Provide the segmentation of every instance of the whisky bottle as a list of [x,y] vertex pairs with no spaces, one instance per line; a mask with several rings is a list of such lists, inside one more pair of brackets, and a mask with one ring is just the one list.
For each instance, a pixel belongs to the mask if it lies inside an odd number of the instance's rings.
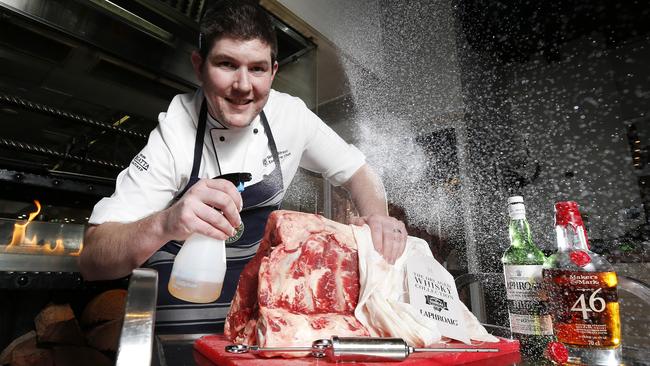
[[590,365],[620,365],[621,355],[621,334],[619,308],[617,293],[617,276],[612,267],[604,258],[590,251],[586,231],[576,202],[557,202],[555,206],[555,223],[558,251],[549,258],[544,267],[543,274],[545,287],[548,294],[555,337],[567,347],[569,354],[569,361]]
[[510,220],[509,226],[510,246],[505,252],[502,258],[506,288],[506,294],[511,331],[514,337],[520,341],[521,352],[526,360],[542,359],[547,343],[553,340],[553,332],[551,318],[548,312],[545,295],[543,291],[542,269],[545,257],[541,250],[533,243],[529,225],[525,215],[525,207],[521,195],[508,198],[508,209]]

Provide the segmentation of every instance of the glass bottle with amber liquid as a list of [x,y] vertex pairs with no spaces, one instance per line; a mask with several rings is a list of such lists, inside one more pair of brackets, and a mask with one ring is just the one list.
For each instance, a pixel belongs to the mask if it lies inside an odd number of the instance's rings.
[[529,225],[526,217],[524,204],[521,195],[508,198],[508,209],[510,220],[509,226],[510,246],[502,257],[506,287],[506,293],[511,331],[514,337],[519,340],[521,353],[525,359],[530,360],[542,359],[547,343],[553,340],[553,331],[551,321],[543,288],[542,271],[545,255],[533,242]]
[[555,203],[555,223],[558,251],[547,260],[543,272],[545,287],[548,294],[553,323],[554,333],[558,341],[563,343],[569,351],[569,361],[589,365],[619,365],[621,360],[621,334],[619,308],[617,293],[617,276],[610,263],[596,253],[590,251],[586,231],[576,202],[568,201]]

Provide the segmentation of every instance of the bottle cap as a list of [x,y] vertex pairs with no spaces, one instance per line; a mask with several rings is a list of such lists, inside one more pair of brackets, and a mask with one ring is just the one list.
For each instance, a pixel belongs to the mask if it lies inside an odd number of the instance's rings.
[[573,201],[560,201],[555,204],[555,225],[565,226],[571,224],[574,226],[584,226],[583,221],[578,208],[578,204]]
[[[574,230],[578,231],[578,235],[583,237],[585,243],[588,249],[590,246],[586,230],[576,202],[572,201],[562,201],[555,204],[555,225],[557,226],[566,227],[570,225]],[[584,262],[584,258],[575,263],[577,264]],[[589,263],[590,259],[585,264]]]
[[526,212],[525,211],[525,207],[523,203],[523,196],[513,196],[508,198],[508,209],[509,217],[514,220],[518,220],[525,219]]

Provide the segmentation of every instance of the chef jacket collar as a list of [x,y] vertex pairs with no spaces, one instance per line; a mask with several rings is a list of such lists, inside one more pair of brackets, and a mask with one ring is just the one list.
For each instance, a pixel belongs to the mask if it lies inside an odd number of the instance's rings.
[[[228,127],[225,126],[221,123],[215,119],[208,113],[207,118],[208,128],[211,129],[228,130]],[[258,114],[250,124],[242,129],[240,130],[245,130],[255,128],[259,128],[260,122],[260,117]]]

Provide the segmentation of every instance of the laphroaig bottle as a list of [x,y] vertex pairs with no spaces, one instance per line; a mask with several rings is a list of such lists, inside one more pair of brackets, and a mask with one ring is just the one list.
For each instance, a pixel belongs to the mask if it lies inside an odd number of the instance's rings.
[[553,317],[554,335],[569,349],[569,362],[577,362],[588,365],[619,365],[621,358],[621,337],[619,307],[617,293],[617,276],[610,263],[597,254],[590,251],[585,228],[576,202],[567,201],[555,203],[555,223],[558,251],[550,257],[544,267],[543,274]]
[[533,242],[529,226],[525,214],[525,208],[522,196],[515,196],[508,199],[510,246],[503,255],[502,260],[506,285],[506,293],[511,330],[513,334],[520,342],[521,353],[527,359],[540,359],[548,342],[553,341],[553,332],[551,318],[548,312],[546,299],[543,290],[542,270],[545,257],[541,250]]
[[[186,239],[174,261],[167,290],[174,296],[182,300],[197,303],[207,303],[215,301],[220,295],[226,270],[226,254],[225,241],[216,239],[195,233]],[[251,175],[247,173],[231,173],[216,178],[230,180],[237,188],[240,193],[244,190],[244,182],[251,181]],[[237,230],[242,230],[241,226]]]

